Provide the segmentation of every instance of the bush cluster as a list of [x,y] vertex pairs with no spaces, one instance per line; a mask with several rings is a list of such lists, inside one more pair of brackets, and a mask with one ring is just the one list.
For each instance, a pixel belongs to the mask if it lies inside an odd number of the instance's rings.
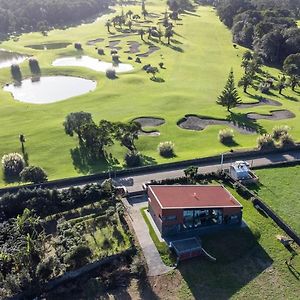
[[[91,185],[88,185],[82,188],[74,187],[64,190],[35,188],[31,190],[26,188],[19,190],[16,194],[8,193],[3,195],[0,199],[0,221],[6,220],[15,217],[23,212],[24,208],[28,208],[35,211],[38,216],[43,217],[63,211],[70,210],[94,202],[99,201],[103,198],[111,199],[111,193],[99,184],[95,184]],[[100,205],[105,209],[114,200],[102,200]]]
[[271,135],[269,134],[264,134],[257,138],[258,146],[258,148],[261,150],[271,150],[276,148],[275,143]]
[[227,144],[232,143],[234,138],[234,134],[232,129],[223,129],[219,131],[218,136],[220,142],[224,144]]
[[141,165],[142,164],[142,160],[141,155],[139,152],[135,151],[130,151],[126,153],[125,158],[126,165],[129,167],[136,167]]
[[12,178],[19,177],[20,174],[23,169],[24,169],[25,165],[25,161],[22,155],[18,153],[9,153],[11,154],[4,155],[2,158],[2,164],[4,175],[7,178]]
[[175,147],[174,143],[170,141],[165,141],[167,142],[161,142],[158,146],[158,151],[161,156],[167,158],[173,157],[175,156],[175,152],[174,147]]
[[30,167],[26,167],[21,171],[20,175],[21,179],[23,182],[42,183],[47,181],[48,179],[48,177],[44,169],[40,167],[32,166],[28,166]]

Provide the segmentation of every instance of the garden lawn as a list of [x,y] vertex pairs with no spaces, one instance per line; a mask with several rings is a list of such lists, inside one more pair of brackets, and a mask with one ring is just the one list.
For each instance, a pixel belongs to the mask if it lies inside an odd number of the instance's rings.
[[[62,125],[65,117],[68,113],[83,110],[92,113],[96,122],[102,119],[113,121],[128,121],[141,116],[155,116],[164,118],[167,123],[157,128],[162,135],[154,137],[142,136],[137,143],[137,148],[144,156],[144,164],[154,164],[208,156],[224,152],[229,149],[217,140],[218,131],[227,126],[210,126],[201,132],[182,130],[176,124],[186,114],[193,113],[212,117],[225,118],[228,114],[226,109],[216,104],[216,100],[224,86],[230,69],[234,70],[236,81],[242,76],[241,61],[245,48],[234,49],[230,31],[220,22],[213,8],[200,6],[194,14],[183,14],[174,29],[176,33],[171,42],[171,46],[156,41],[150,41],[162,49],[145,58],[141,58],[141,64],[128,60],[128,56],[136,57],[123,52],[128,49],[127,41],[141,41],[139,35],[120,38],[120,57],[122,62],[134,64],[134,71],[126,74],[120,74],[118,79],[110,80],[102,73],[79,67],[55,67],[51,65],[55,58],[78,54],[72,45],[65,49],[49,50],[33,50],[24,46],[49,42],[81,42],[84,50],[83,54],[98,57],[95,47],[105,49],[106,55],[100,58],[106,61],[112,60],[107,46],[109,40],[119,39],[109,35],[104,25],[107,19],[112,18],[113,14],[103,16],[93,23],[67,29],[50,31],[47,36],[37,33],[24,34],[16,41],[11,40],[2,43],[0,47],[35,56],[38,59],[43,75],[72,75],[97,80],[97,89],[90,93],[60,102],[44,105],[37,105],[22,103],[14,100],[10,94],[0,89],[0,117],[1,121],[0,136],[0,155],[11,152],[20,152],[19,133],[25,134],[27,141],[25,145],[30,164],[43,167],[51,179],[63,178],[107,170],[109,166],[104,160],[90,165],[84,163],[74,150],[78,144],[77,138],[67,136]],[[286,124],[292,128],[291,134],[300,141],[300,120],[299,90],[293,92],[287,88],[282,96],[275,94],[269,97],[281,102],[283,106],[279,108],[268,106],[256,107],[248,110],[235,108],[236,118],[242,119],[247,112],[267,113],[273,109],[289,109],[297,115],[294,119],[275,121],[264,120],[257,122],[265,131],[270,131],[275,125]],[[157,145],[163,141],[174,141],[176,157],[169,159],[161,158],[157,152]],[[164,79],[165,83],[156,83],[150,80],[149,75],[141,69],[144,64],[151,64],[156,67],[162,61],[167,69],[161,69],[157,76]],[[250,148],[256,146],[257,135],[245,135],[235,132],[235,140],[238,148]],[[125,150],[117,144],[107,150],[118,160],[112,167],[122,169]],[[147,5],[147,10],[162,15],[166,7],[164,2],[155,0]],[[11,81],[9,68],[0,70],[0,83],[3,85]],[[245,102],[253,101],[259,92],[249,88],[250,95],[243,94],[240,88],[240,95]],[[86,45],[87,41],[101,37],[106,40],[93,46]],[[24,62],[21,66],[23,77],[29,76],[28,62]],[[141,6],[125,6],[125,11],[130,9],[140,14]],[[264,68],[276,78],[280,72],[272,68]],[[147,52],[148,46],[144,42],[140,52]],[[152,25],[156,25],[158,18],[148,18],[153,21]],[[5,185],[4,181],[0,173],[0,185]],[[145,41],[149,42],[146,34]],[[113,27],[112,32],[117,33]]]
[[300,235],[300,184],[299,186],[300,178],[300,166],[299,166],[274,168],[257,170],[254,172],[258,175],[260,184],[256,191],[259,196],[289,225]]
[[189,261],[183,262],[179,268],[181,274],[183,278],[179,299],[284,299],[297,299],[300,292],[300,287],[299,283],[300,275],[300,255],[299,247],[293,246],[293,250],[297,254],[293,260],[290,269],[286,264],[286,260],[290,259],[292,255],[290,251],[281,244],[277,239],[277,235],[286,235],[272,220],[261,215],[253,206],[251,202],[241,198],[234,190],[230,189],[230,191],[239,201],[243,206],[243,218],[249,228],[218,233],[214,235],[202,236],[202,243],[205,250],[217,259],[216,264],[204,258],[194,259]]

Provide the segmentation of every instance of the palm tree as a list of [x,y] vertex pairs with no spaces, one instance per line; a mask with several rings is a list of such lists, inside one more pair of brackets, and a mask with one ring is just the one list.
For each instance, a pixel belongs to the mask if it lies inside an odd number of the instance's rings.
[[110,31],[110,26],[112,25],[109,19],[105,24],[106,28],[107,26],[108,33],[112,33]]
[[239,102],[240,104],[240,98],[236,89],[234,81],[234,77],[233,70],[231,70],[226,84],[224,89],[220,96],[218,98],[217,103],[223,106],[227,107],[227,111],[230,112],[230,109],[236,107]]
[[26,141],[25,135],[21,134],[19,136],[19,142],[20,140],[23,155],[24,155],[25,149],[24,144]]
[[251,73],[246,73],[241,79],[238,84],[238,86],[242,86],[243,88],[244,93],[247,93],[247,90],[250,85],[252,85],[253,81],[253,75],[252,77]]
[[295,88],[300,85],[300,78],[296,75],[291,75],[289,81],[291,87],[294,92],[295,90]]
[[142,29],[139,30],[139,34],[140,36],[142,41],[144,41],[144,37],[145,31]]
[[126,16],[128,16],[130,20],[132,18],[133,12],[134,11],[130,10],[126,13]]
[[171,37],[173,37],[174,33],[174,32],[171,27],[169,27],[166,29],[165,36],[167,39],[168,40],[168,44],[170,44]]
[[283,76],[279,78],[279,83],[278,81],[277,87],[279,91],[279,94],[282,95],[282,92],[283,90],[286,86],[285,81],[286,83],[286,78],[287,77]]

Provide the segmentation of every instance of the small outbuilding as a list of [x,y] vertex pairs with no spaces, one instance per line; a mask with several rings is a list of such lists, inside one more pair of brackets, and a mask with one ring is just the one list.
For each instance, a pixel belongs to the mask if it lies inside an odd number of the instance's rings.
[[242,206],[224,186],[220,185],[148,185],[147,189],[149,210],[152,217],[162,236],[170,236],[193,231],[200,233],[208,230],[233,226],[240,226],[242,221]]

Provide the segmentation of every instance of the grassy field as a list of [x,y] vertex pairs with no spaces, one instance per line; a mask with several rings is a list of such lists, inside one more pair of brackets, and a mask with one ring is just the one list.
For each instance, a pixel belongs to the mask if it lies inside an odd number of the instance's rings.
[[257,170],[255,172],[259,177],[260,183],[259,187],[255,190],[262,199],[288,224],[299,234],[300,232],[300,203],[299,199],[300,191],[300,187],[298,183],[300,180],[300,166],[295,166],[289,167]]
[[[104,24],[107,19],[112,18],[113,14],[104,15],[93,23],[63,30],[52,30],[46,37],[39,33],[24,34],[17,42],[11,40],[2,43],[0,47],[35,56],[39,60],[43,75],[73,75],[97,80],[97,89],[91,93],[53,104],[41,105],[26,104],[14,100],[10,94],[0,90],[0,115],[1,123],[0,134],[1,138],[0,155],[16,151],[20,153],[19,134],[23,132],[27,136],[26,148],[30,164],[42,166],[47,171],[50,179],[73,176],[105,170],[109,167],[105,161],[96,162],[92,165],[84,165],[76,155],[72,157],[71,152],[77,145],[77,140],[66,135],[62,126],[65,116],[71,112],[84,110],[92,113],[95,120],[106,119],[113,121],[128,121],[140,116],[155,116],[164,118],[167,122],[158,128],[161,134],[157,137],[141,137],[136,145],[145,157],[145,163],[155,164],[170,161],[159,156],[156,150],[159,142],[171,140],[176,144],[176,156],[173,161],[207,156],[223,152],[229,149],[217,140],[218,131],[225,126],[210,126],[201,132],[183,130],[177,126],[176,122],[186,114],[193,113],[213,117],[226,118],[227,114],[226,109],[216,104],[216,99],[223,88],[232,66],[237,81],[242,75],[241,60],[244,48],[235,49],[232,44],[230,31],[221,23],[212,7],[199,7],[196,12],[182,15],[182,19],[175,27],[175,35],[170,48],[163,39],[164,44],[150,41],[162,49],[145,58],[139,64],[128,60],[128,54],[123,52],[128,49],[127,41],[142,41],[138,35],[120,38],[122,48],[119,52],[122,62],[134,64],[134,71],[126,74],[121,74],[117,80],[108,80],[103,73],[95,72],[85,68],[55,67],[50,66],[55,58],[77,54],[72,45],[65,49],[51,50],[34,50],[24,46],[49,42],[81,42],[84,48],[84,54],[98,57],[94,46],[87,46],[86,41],[102,37],[106,39],[95,46],[107,49],[108,41],[117,39],[108,34]],[[282,121],[263,120],[256,123],[266,131],[270,131],[275,124],[287,124],[292,128],[291,134],[300,141],[299,89],[294,93],[288,88],[282,96],[275,94],[269,97],[282,103],[281,109],[289,109],[295,113],[296,118]],[[157,66],[160,62],[164,62],[166,69],[160,71],[158,76],[164,79],[165,83],[156,83],[150,80],[148,74],[140,69],[145,63]],[[245,135],[235,132],[236,147],[241,148],[255,147],[257,135]],[[270,106],[263,106],[250,109],[234,109],[235,117],[242,120],[248,112],[266,113],[275,108]],[[113,168],[122,168],[125,149],[115,145],[109,150],[118,161]],[[147,5],[147,11],[161,15],[166,10],[165,2],[155,0]],[[244,102],[254,101],[259,92],[249,89],[250,95],[243,94],[241,89],[240,94]],[[2,85],[11,81],[10,69],[1,69],[0,76]],[[28,63],[24,62],[21,67],[24,77],[29,76]],[[126,6],[125,11],[131,9],[140,14],[140,6]],[[274,76],[279,74],[278,69],[264,68]],[[142,43],[141,52],[148,51],[147,43]],[[108,49],[104,61],[111,61]],[[152,18],[152,25],[156,25],[157,19]],[[1,175],[0,184],[4,184]]]

